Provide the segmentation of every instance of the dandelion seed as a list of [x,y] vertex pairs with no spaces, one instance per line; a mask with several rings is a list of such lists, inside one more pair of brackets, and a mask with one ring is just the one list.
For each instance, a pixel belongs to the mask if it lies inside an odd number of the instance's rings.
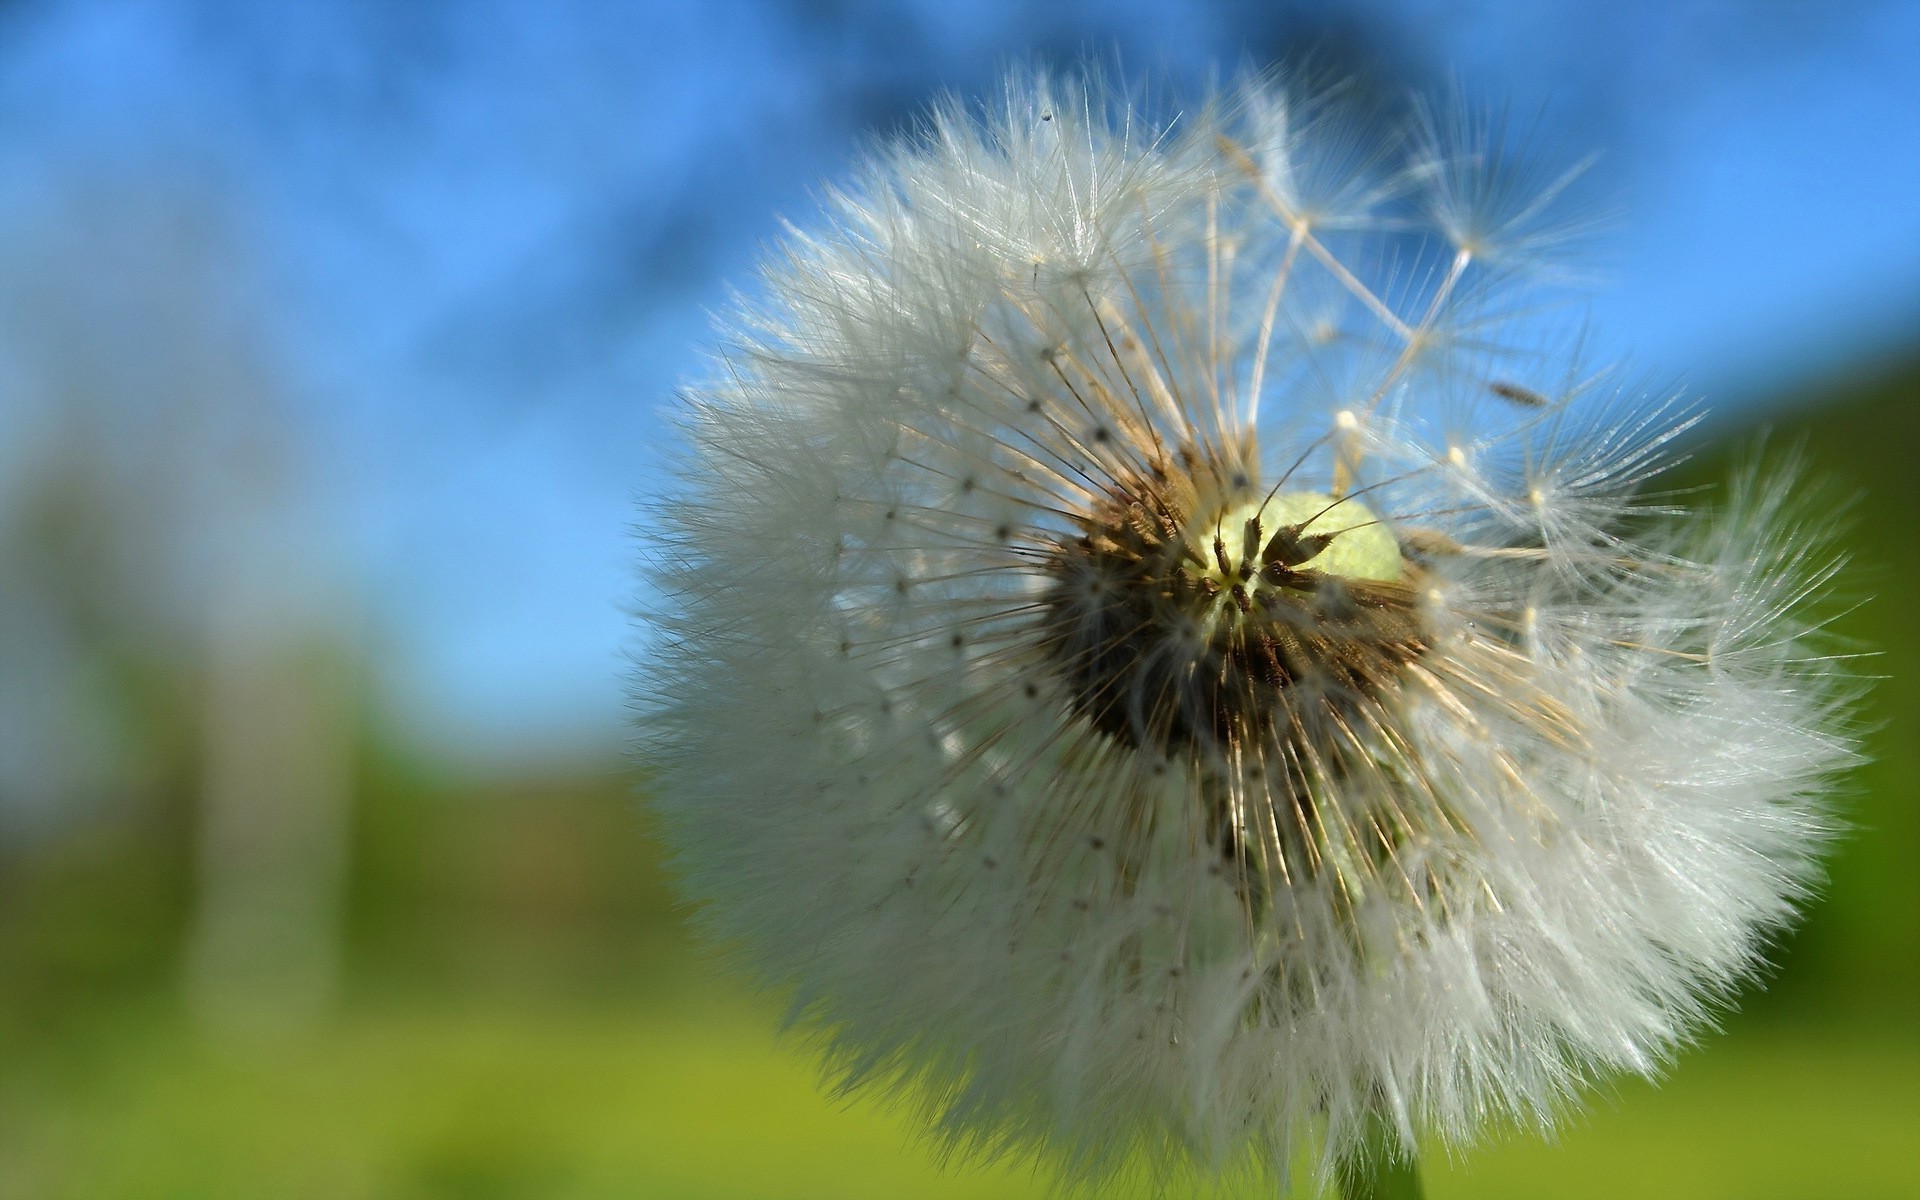
[[[951,106],[832,195],[824,222],[791,233],[764,268],[765,299],[743,307],[713,381],[690,391],[683,496],[659,508],[653,537],[663,646],[641,684],[659,802],[710,928],[819,1035],[842,1085],[907,1089],[956,1150],[1046,1156],[1074,1179],[1097,1179],[1136,1153],[1165,1166],[1284,1168],[1299,1146],[1319,1144],[1323,1169],[1359,1160],[1368,1128],[1464,1143],[1492,1117],[1542,1121],[1594,1074],[1652,1070],[1738,980],[1808,886],[1822,830],[1816,797],[1848,758],[1843,682],[1810,651],[1802,603],[1832,571],[1796,528],[1784,484],[1754,478],[1717,518],[1635,502],[1686,421],[1667,406],[1603,400],[1593,382],[1543,395],[1504,380],[1502,290],[1537,288],[1565,175],[1530,179],[1487,145],[1449,146],[1437,120],[1408,162],[1332,138],[1326,108],[1260,82],[1169,128],[1153,128],[1093,84],[1020,80],[984,120]],[[1408,214],[1427,214],[1427,248],[1410,260]]]
[[1547,408],[1550,402],[1539,393],[1512,382],[1496,380],[1487,384],[1489,392],[1502,398],[1526,407],[1537,408]]

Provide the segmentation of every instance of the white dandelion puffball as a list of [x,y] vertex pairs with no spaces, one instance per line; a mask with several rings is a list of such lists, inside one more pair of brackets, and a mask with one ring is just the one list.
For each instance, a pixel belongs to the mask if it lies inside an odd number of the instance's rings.
[[1825,665],[1802,606],[1831,573],[1778,482],[1755,474],[1710,515],[1642,495],[1686,421],[1597,382],[1536,332],[1566,179],[1511,162],[1497,129],[1427,118],[1405,136],[1335,130],[1336,108],[1258,81],[1161,125],[1091,83],[1020,79],[986,116],[950,104],[917,136],[879,152],[767,256],[759,297],[741,302],[716,366],[682,406],[691,450],[645,530],[662,599],[640,692],[655,798],[710,933],[779,993],[824,1045],[837,1080],[915,1097],[951,1149],[1043,1157],[1084,1180],[1131,1162],[1283,1172],[1303,1146],[1339,1162],[1368,1126],[1457,1144],[1491,1120],[1545,1121],[1584,1081],[1614,1070],[1649,1072],[1744,978],[1810,883],[1824,826],[1817,798],[1849,756],[1844,679]]

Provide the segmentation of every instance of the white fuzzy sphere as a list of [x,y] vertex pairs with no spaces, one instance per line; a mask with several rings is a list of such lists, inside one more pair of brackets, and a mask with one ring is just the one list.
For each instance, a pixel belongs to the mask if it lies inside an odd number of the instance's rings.
[[1094,85],[1025,78],[983,119],[949,106],[922,136],[883,151],[768,255],[760,299],[742,303],[710,381],[689,390],[679,491],[644,526],[663,606],[638,693],[657,802],[712,934],[790,1001],[846,1085],[905,1089],[957,1150],[1038,1155],[1091,1179],[1138,1153],[1163,1166],[1284,1169],[1303,1144],[1336,1162],[1372,1119],[1458,1143],[1490,1119],[1540,1120],[1596,1073],[1651,1070],[1740,979],[1808,886],[1823,827],[1816,797],[1846,762],[1845,684],[1809,646],[1803,603],[1829,576],[1778,480],[1755,472],[1713,516],[1634,499],[1685,421],[1596,382],[1511,322],[1536,306],[1564,231],[1552,211],[1565,182],[1510,163],[1497,132],[1429,121],[1409,137],[1335,130],[1331,107],[1258,82],[1159,128]]

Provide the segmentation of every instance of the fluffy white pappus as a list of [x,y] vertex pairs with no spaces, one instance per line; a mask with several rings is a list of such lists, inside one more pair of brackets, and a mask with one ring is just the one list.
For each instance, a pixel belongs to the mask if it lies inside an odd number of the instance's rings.
[[1040,1157],[1087,1181],[1131,1163],[1284,1173],[1306,1146],[1324,1169],[1353,1153],[1369,1125],[1459,1145],[1492,1120],[1543,1122],[1597,1074],[1652,1071],[1758,963],[1764,942],[1807,893],[1825,828],[1818,797],[1849,759],[1847,684],[1806,613],[1833,573],[1783,471],[1756,471],[1712,514],[1645,495],[1688,420],[1532,346],[1514,315],[1535,308],[1566,229],[1552,215],[1566,178],[1517,167],[1485,131],[1429,119],[1405,137],[1339,135],[1333,105],[1254,81],[1176,121],[1153,125],[1095,84],[1019,79],[984,117],[951,105],[919,136],[880,153],[768,256],[760,298],[742,302],[710,381],[688,390],[680,489],[643,526],[660,602],[653,656],[636,683],[655,797],[708,926],[822,1041],[838,1082],[915,1097],[952,1150]]

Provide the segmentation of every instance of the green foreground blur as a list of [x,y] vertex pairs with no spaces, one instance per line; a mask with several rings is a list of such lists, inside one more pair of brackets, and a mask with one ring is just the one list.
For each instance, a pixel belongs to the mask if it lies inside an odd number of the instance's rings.
[[[841,1105],[821,1095],[810,1063],[773,1036],[774,1012],[725,992],[630,1009],[554,1008],[456,998],[354,1007],[312,1042],[249,1060],[213,1053],[179,1022],[146,1010],[122,1010],[12,1063],[0,1102],[0,1195],[12,1198],[304,1200],[682,1200],[1045,1197],[1047,1180],[1019,1170],[939,1169],[915,1140],[910,1120],[867,1104]],[[1427,1161],[1429,1197],[1687,1197],[1705,1199],[1913,1197],[1920,1182],[1920,1041],[1864,1028],[1824,1036],[1800,1030],[1745,1028],[1683,1057],[1663,1087],[1634,1083],[1603,1094],[1550,1145],[1528,1138],[1482,1149],[1461,1162]],[[1142,1186],[1102,1194],[1150,1196]],[[1266,1195],[1244,1185],[1220,1195]]]

